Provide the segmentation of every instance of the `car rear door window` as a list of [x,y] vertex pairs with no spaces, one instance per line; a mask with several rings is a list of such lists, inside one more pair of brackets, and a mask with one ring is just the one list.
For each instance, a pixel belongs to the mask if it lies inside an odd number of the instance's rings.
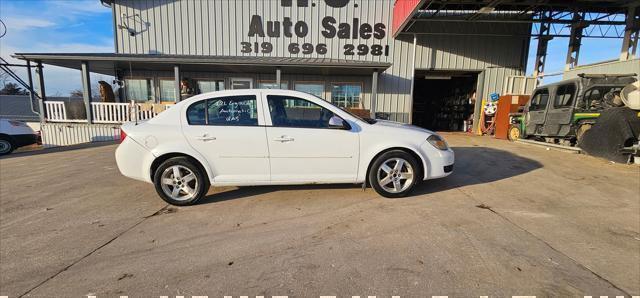
[[535,92],[537,93],[532,97],[531,104],[530,103],[529,111],[535,111],[544,110],[546,107],[548,102],[549,94],[548,90],[546,89],[542,89]]
[[252,95],[248,96],[235,96],[207,99],[207,125],[213,125],[236,126],[257,126],[258,124],[257,104],[256,97]]
[[258,120],[257,101],[255,95],[248,95],[244,96],[237,96],[221,97],[204,100],[194,103],[187,109],[187,118],[189,125],[203,125],[226,126],[258,126]]
[[563,85],[558,87],[554,101],[554,107],[556,108],[560,108],[569,107],[572,105],[574,96],[576,90],[575,85],[571,84],[566,84],[568,85]]
[[304,99],[288,96],[283,96],[269,95],[267,98],[272,122],[272,126],[281,127],[318,128],[329,128],[329,119],[333,116],[333,112],[318,105],[310,101]]

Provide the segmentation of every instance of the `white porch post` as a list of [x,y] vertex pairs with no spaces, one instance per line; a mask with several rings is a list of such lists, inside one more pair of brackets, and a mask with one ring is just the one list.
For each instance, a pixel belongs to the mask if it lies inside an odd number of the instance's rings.
[[180,69],[179,65],[174,65],[174,81],[175,79],[174,85],[176,97],[176,102],[180,102],[182,100],[181,96],[180,83],[181,80],[180,75]]
[[371,119],[375,119],[376,108],[376,104],[378,79],[378,71],[376,68],[373,73],[372,77],[371,96],[370,111],[370,115]]
[[91,107],[91,87],[89,71],[89,61],[81,61],[81,75],[83,90],[83,98],[85,106],[86,115],[87,123],[92,124],[93,122],[93,117]]

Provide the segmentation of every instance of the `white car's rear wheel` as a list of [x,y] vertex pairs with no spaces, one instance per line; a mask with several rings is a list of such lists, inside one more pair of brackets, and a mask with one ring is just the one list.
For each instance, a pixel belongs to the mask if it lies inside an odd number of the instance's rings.
[[167,160],[159,166],[154,175],[154,182],[156,190],[161,197],[167,202],[173,205],[191,205],[206,195],[209,187],[209,183],[201,169],[191,159],[184,157],[176,157]]
[[369,184],[382,196],[392,198],[403,197],[410,193],[418,180],[421,177],[417,160],[410,154],[406,152],[398,150],[395,150],[384,153],[375,160],[370,169],[368,175]]
[[0,155],[5,155],[11,153],[15,148],[12,142],[8,139],[4,137],[0,137]]

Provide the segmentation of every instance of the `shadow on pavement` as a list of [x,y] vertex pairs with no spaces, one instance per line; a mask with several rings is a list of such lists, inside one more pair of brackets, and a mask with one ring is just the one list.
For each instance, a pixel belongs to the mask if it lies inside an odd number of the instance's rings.
[[412,195],[419,195],[438,192],[460,187],[493,182],[521,175],[543,167],[542,164],[534,160],[519,156],[507,151],[484,147],[454,147],[456,158],[453,174],[445,178],[425,181],[417,186]]
[[0,156],[0,159],[8,159],[27,156],[32,156],[36,155],[52,153],[90,148],[100,147],[118,144],[118,142],[114,141],[99,141],[101,142],[85,143],[75,145],[55,147],[38,149],[27,151],[17,151],[5,156]]
[[360,189],[362,188],[361,184],[310,184],[306,185],[284,185],[262,186],[247,186],[239,187],[218,193],[210,194],[199,201],[195,204],[204,204],[221,202],[229,200],[239,199],[252,196],[260,195],[273,192],[292,190],[290,191],[301,190],[326,190],[349,189]]
[[[510,152],[486,147],[453,147],[456,154],[456,160],[453,174],[445,178],[424,181],[417,186],[410,196],[415,196],[443,191],[464,186],[487,183],[518,176],[542,167],[542,163],[516,155]],[[214,203],[284,190],[335,189],[356,189],[361,188],[361,184],[328,184],[322,185],[312,184],[310,185],[269,186],[241,187],[222,192],[209,195],[201,200],[198,204]]]

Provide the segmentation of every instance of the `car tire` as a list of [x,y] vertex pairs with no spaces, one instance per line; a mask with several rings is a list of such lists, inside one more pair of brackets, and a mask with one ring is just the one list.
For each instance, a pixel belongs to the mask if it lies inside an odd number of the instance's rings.
[[13,142],[10,138],[4,136],[0,136],[0,156],[9,154],[14,151],[16,147]]
[[377,157],[372,163],[367,176],[369,184],[373,187],[376,192],[384,197],[393,198],[405,197],[413,190],[417,182],[422,176],[418,162],[414,156],[402,150],[393,150],[384,153]]
[[508,130],[508,134],[507,136],[510,141],[516,141],[516,140],[521,138],[521,131],[519,125],[510,125],[509,129]]
[[205,172],[198,164],[188,157],[174,157],[163,162],[157,169],[154,174],[154,184],[157,192],[163,200],[170,204],[180,206],[192,205],[205,196],[209,189],[209,181]]

